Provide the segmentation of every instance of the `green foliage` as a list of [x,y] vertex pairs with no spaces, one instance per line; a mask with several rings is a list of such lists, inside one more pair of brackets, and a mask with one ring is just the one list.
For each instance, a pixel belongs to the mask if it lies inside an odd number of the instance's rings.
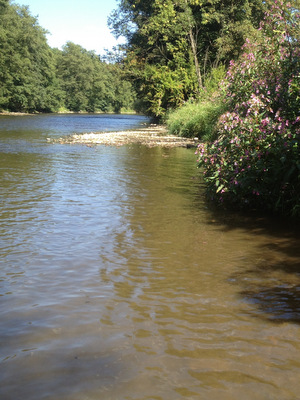
[[299,195],[300,191],[300,153],[299,149],[300,131],[300,84],[299,9],[292,9],[276,1],[270,8],[261,27],[261,34],[256,42],[248,40],[243,48],[244,53],[238,63],[232,62],[227,75],[227,103],[228,111],[219,120],[219,137],[214,142],[201,144],[198,149],[199,165],[203,167],[209,193],[212,198],[222,202],[229,202],[239,206],[261,207],[273,211],[300,217]]
[[112,71],[111,71],[114,87],[114,95],[112,103],[113,110],[115,113],[126,112],[132,112],[136,107],[136,96],[131,83],[125,78],[123,73],[120,69],[118,65],[111,65]]
[[116,36],[124,35],[128,42],[126,55],[128,74],[132,80],[146,112],[161,118],[171,108],[181,106],[188,98],[197,96],[203,88],[206,75],[222,60],[225,64],[229,62],[230,58],[238,56],[240,48],[250,30],[254,31],[260,20],[264,2],[260,0],[241,0],[234,2],[227,0],[204,1],[200,0],[139,0],[120,0],[118,9],[111,16],[109,20],[110,27]]
[[167,125],[170,133],[173,134],[185,137],[196,137],[201,138],[204,140],[212,140],[216,134],[216,126],[219,118],[225,111],[226,106],[223,100],[223,95],[219,89],[220,84],[225,77],[225,67],[221,64],[219,67],[212,69],[209,75],[205,81],[205,88],[200,93],[198,101],[193,100],[186,103],[183,106],[168,113],[166,120]]
[[30,15],[27,7],[12,6],[7,3],[5,8],[1,7],[0,32],[0,107],[14,111],[50,111],[53,105],[52,98],[53,94],[52,87],[55,77],[55,73],[53,56],[45,37],[45,31],[38,24],[36,19]]
[[86,110],[90,107],[92,109],[97,101],[97,98],[93,98],[93,103],[91,100],[91,93],[97,85],[95,78],[98,74],[95,74],[95,67],[93,58],[93,54],[84,49],[80,46],[70,42],[68,42],[64,47],[62,52],[57,54],[57,76],[61,83],[61,86],[65,94],[65,104],[67,108],[72,111],[77,111]]
[[[150,2],[139,2],[121,2],[120,7],[121,13],[115,16],[111,23],[118,32],[126,32],[130,45],[127,50],[126,59],[126,66],[128,75],[132,81],[144,112],[161,118],[169,108],[177,107],[187,100],[191,93],[196,91],[197,83],[195,74],[190,61],[190,54],[186,49],[186,35],[183,30],[172,1],[163,2],[159,0]],[[133,31],[129,28],[132,24],[139,28]]]
[[62,52],[58,51],[56,56],[57,70],[56,74],[60,82],[60,85],[64,93],[64,104],[67,109],[76,112],[80,111],[97,112],[119,112],[123,109],[133,109],[135,100],[135,95],[130,82],[124,78],[124,74],[120,63],[108,64],[100,59],[94,52],[88,51],[80,46],[70,42],[64,46]]
[[200,30],[200,45],[204,53],[208,52],[210,62],[215,63],[215,60],[219,60],[228,64],[231,59],[235,59],[239,56],[241,47],[248,36],[254,33],[263,17],[264,5],[265,1],[255,0],[215,0],[213,1],[198,1],[197,16],[201,17]]
[[28,112],[53,112],[63,109],[74,111],[86,111],[90,112],[99,111],[110,111],[119,112],[122,108],[133,109],[135,101],[135,95],[131,85],[124,77],[123,67],[120,62],[116,62],[112,65],[101,60],[94,52],[90,52],[72,43],[67,43],[62,51],[50,48],[47,43],[45,30],[39,26],[37,19],[31,16],[28,7],[12,6],[8,0],[0,0],[0,110]]
[[206,77],[204,84],[204,88],[201,93],[200,98],[206,97],[204,98],[212,100],[216,97],[219,97],[225,95],[225,91],[221,91],[223,81],[226,77],[226,68],[224,64],[219,64],[218,66],[211,69],[209,73]]
[[204,140],[210,140],[216,133],[216,124],[220,115],[224,112],[224,106],[223,102],[203,101],[195,103],[190,102],[170,114],[167,119],[167,125],[170,133],[186,137],[196,137],[201,138]]
[[0,0],[0,15],[4,13],[9,5],[9,0]]
[[[142,99],[145,105],[144,110],[147,114],[151,114],[160,117],[164,115],[169,108],[176,108],[183,104],[188,98],[190,92],[189,88],[194,87],[195,83],[186,69],[180,68],[173,70],[166,66],[159,66],[145,65],[145,66],[136,77],[135,84],[137,84],[137,93]],[[185,85],[181,84],[184,80]]]

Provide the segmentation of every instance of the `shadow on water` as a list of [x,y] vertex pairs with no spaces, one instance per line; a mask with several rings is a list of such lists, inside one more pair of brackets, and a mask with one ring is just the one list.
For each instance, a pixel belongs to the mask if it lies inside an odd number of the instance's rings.
[[230,283],[240,285],[240,295],[243,301],[252,306],[248,312],[255,317],[278,323],[289,322],[300,324],[300,228],[295,222],[286,220],[275,216],[263,215],[255,211],[246,212],[222,211],[208,206],[208,223],[229,234],[233,231],[241,231],[250,241],[255,243],[255,251],[241,257],[239,270],[230,277]]

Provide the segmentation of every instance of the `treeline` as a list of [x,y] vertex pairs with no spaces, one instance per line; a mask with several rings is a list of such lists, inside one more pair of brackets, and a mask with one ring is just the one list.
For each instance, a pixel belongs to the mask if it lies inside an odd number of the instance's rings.
[[10,0],[0,0],[0,111],[25,112],[54,112],[66,110],[75,111],[100,112],[115,112],[134,110],[136,100],[134,91],[130,82],[125,78],[122,63],[117,61],[109,63],[93,52],[86,50],[80,46],[70,42],[66,43],[62,50],[49,48],[46,38],[46,32],[39,24],[37,19],[31,15],[28,7],[11,4]]

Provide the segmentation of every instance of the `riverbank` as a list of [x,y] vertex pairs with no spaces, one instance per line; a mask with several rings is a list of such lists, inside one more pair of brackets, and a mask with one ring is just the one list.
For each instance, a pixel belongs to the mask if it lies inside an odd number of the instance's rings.
[[77,134],[64,138],[60,138],[58,141],[62,143],[76,144],[77,143],[89,145],[94,145],[101,144],[115,146],[121,146],[127,144],[140,144],[152,147],[156,146],[169,147],[196,147],[199,142],[198,138],[185,138],[172,135],[169,135],[166,127],[162,125],[157,125],[153,124],[147,127],[134,130],[124,131]]
[[34,113],[30,113],[18,112],[8,112],[2,111],[1,113],[0,111],[0,116],[22,116],[35,115]]

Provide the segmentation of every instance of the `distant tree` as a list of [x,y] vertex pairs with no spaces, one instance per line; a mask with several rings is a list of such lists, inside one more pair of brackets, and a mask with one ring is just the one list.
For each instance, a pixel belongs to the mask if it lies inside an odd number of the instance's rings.
[[118,112],[122,109],[132,109],[134,105],[135,95],[131,85],[124,75],[121,59],[110,59],[108,63],[93,52],[87,50],[71,42],[66,43],[62,51],[58,49],[51,49],[47,43],[46,32],[38,23],[37,18],[31,16],[28,6],[12,5],[9,0],[0,0],[0,110],[31,112],[55,112],[62,108],[74,111],[89,111]]
[[60,81],[65,94],[65,105],[69,110],[76,111],[84,111],[93,112],[98,111],[107,112],[111,111],[116,112],[120,112],[123,107],[130,108],[133,106],[134,98],[132,91],[131,85],[124,77],[122,71],[122,67],[118,62],[114,63],[108,63],[103,60],[93,52],[87,50],[69,41],[57,57],[57,76]]
[[110,64],[108,65],[113,82],[114,97],[112,105],[114,113],[119,113],[122,111],[132,111],[136,109],[136,94],[131,83],[128,79],[123,69],[123,65],[118,63],[114,64]]
[[63,48],[63,51],[57,56],[57,75],[61,82],[61,86],[65,93],[65,104],[68,109],[75,111],[86,110],[88,106],[88,93],[92,87],[93,63],[92,64],[91,53],[79,46],[69,41]]
[[36,18],[30,15],[28,7],[22,7],[15,5],[10,5],[8,1],[1,0],[0,7],[1,16],[0,21],[0,108],[7,109],[13,111],[50,111],[57,106],[58,98],[54,96],[53,87],[55,80],[54,58],[45,36],[46,32],[38,23]]

